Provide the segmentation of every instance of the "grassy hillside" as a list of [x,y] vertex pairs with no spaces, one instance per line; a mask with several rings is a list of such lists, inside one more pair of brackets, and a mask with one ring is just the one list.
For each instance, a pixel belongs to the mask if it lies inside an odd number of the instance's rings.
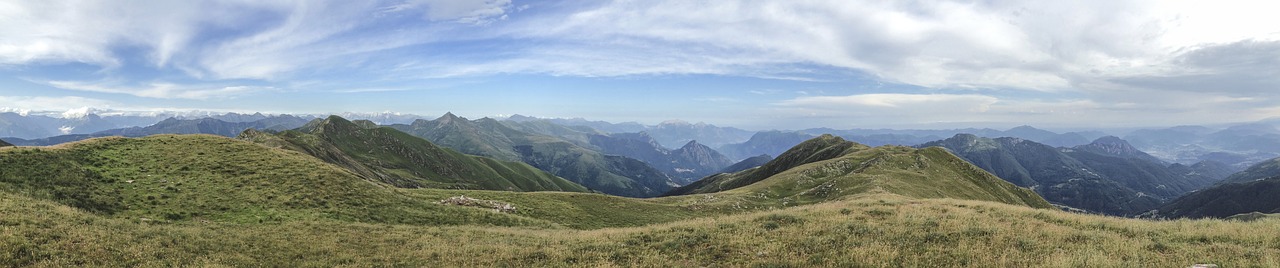
[[4,141],[5,140],[0,140],[0,147],[13,146],[13,145],[9,143]]
[[417,188],[421,187],[438,188],[522,191],[559,191],[588,192],[586,188],[532,167],[523,163],[502,161],[459,153],[450,149],[436,146],[427,141],[390,128],[385,128],[367,123],[363,126],[336,116],[314,122],[297,130],[282,132],[276,135],[249,130],[241,134],[239,138],[271,146],[304,152],[330,163],[346,168],[367,179],[386,183],[400,187]]
[[761,167],[737,173],[717,175],[676,190],[671,194],[721,193],[753,196],[764,196],[779,200],[784,204],[791,203],[809,204],[869,192],[885,192],[920,198],[952,198],[994,201],[1049,209],[1050,204],[1028,189],[1020,188],[1002,180],[970,164],[941,148],[914,149],[909,147],[887,146],[871,148],[830,135],[824,135],[799,144]]
[[[592,228],[632,226],[741,211],[690,208],[679,199],[643,200],[594,194],[549,192],[528,193],[423,189],[402,189],[364,179],[349,171],[296,151],[269,148],[244,141],[209,135],[160,135],[141,138],[99,138],[53,147],[5,147],[0,150],[0,196],[45,200],[106,218],[157,223],[219,222],[224,223],[272,223],[302,221],[326,221],[440,225],[531,226],[542,228]],[[455,196],[464,196],[511,204],[516,208],[513,213],[496,213],[493,208],[443,205],[438,201]]]
[[391,190],[385,185],[364,180],[345,170],[300,153],[268,148],[228,138],[208,135],[159,135],[143,138],[99,138],[51,148],[7,148],[0,151],[0,192],[14,193],[55,202],[98,214],[115,218],[149,221],[179,221],[266,222],[289,220],[331,219],[335,220],[435,224],[535,225],[552,225],[548,222],[502,214],[476,213],[469,209],[436,205],[433,200],[424,200]]
[[489,266],[625,266],[670,267],[707,266],[804,267],[1181,267],[1208,262],[1223,267],[1280,267],[1280,219],[1268,218],[1250,222],[1206,220],[1157,222],[1075,214],[989,202],[946,199],[917,199],[881,194],[802,207],[682,221],[641,227],[578,231],[574,230],[460,226],[442,227],[326,221],[288,222],[271,224],[191,223],[159,225],[121,219],[106,218],[49,202],[8,194],[0,195],[0,263],[16,266]]

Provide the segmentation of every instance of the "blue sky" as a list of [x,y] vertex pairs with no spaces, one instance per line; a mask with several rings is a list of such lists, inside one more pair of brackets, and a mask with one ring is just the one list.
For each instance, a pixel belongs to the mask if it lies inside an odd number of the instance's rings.
[[1266,1],[823,1],[700,1],[678,0],[618,1],[423,0],[403,1],[16,1],[0,2],[0,111],[58,111],[89,108],[122,112],[182,111],[189,110],[281,113],[400,112],[432,116],[449,111],[471,118],[512,114],[650,123],[678,119],[757,129],[848,128],[1008,127],[1025,124],[1054,128],[1159,126],[1240,122],[1280,116],[1280,17],[1273,14],[1278,7]]

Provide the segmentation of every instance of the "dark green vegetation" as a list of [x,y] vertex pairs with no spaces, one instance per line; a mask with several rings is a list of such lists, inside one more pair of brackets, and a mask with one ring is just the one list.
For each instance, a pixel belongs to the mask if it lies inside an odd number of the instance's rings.
[[1203,218],[1207,217],[1224,218],[1235,215],[1254,212],[1267,213],[1280,213],[1280,189],[1280,176],[1266,179],[1255,180],[1238,183],[1225,183],[1206,189],[1190,193],[1161,206],[1155,216],[1166,218]]
[[465,155],[450,149],[436,146],[427,141],[390,128],[379,127],[368,121],[351,122],[335,115],[323,120],[318,119],[296,130],[285,131],[275,135],[248,129],[237,138],[274,147],[295,150],[347,169],[364,178],[406,188],[438,188],[517,191],[553,191],[588,192],[586,188],[519,162],[502,161],[484,157]]
[[13,145],[9,143],[2,140],[0,140],[0,147],[10,146],[14,146]]
[[884,192],[919,198],[952,198],[991,201],[1049,209],[1050,204],[1028,189],[1017,187],[971,165],[941,148],[914,149],[909,147],[887,146],[872,148],[829,135],[824,135],[804,142],[783,153],[777,158],[757,168],[730,174],[719,174],[677,189],[668,194],[675,195],[723,192],[751,196],[758,195],[803,204],[821,202],[861,193]]
[[1263,161],[1253,165],[1242,171],[1225,178],[1221,183],[1242,183],[1259,180],[1280,176],[1280,158],[1276,158],[1264,161]]
[[1095,143],[1074,148],[1057,148],[1027,140],[1016,138],[982,138],[967,134],[960,134],[948,139],[923,144],[919,147],[937,146],[943,147],[979,167],[1019,186],[1031,188],[1051,202],[1088,211],[1114,215],[1135,215],[1154,209],[1164,202],[1187,192],[1205,187],[1222,178],[1225,173],[1220,165],[1210,162],[1189,166],[1177,164],[1171,165],[1150,161],[1149,155],[1140,152],[1118,139],[1102,138]]
[[1253,213],[1275,213],[1280,212],[1280,199],[1276,198],[1280,193],[1280,157],[1258,163],[1241,172],[1232,175],[1213,187],[1189,193],[1162,206],[1153,216],[1168,218],[1225,218],[1240,214]]
[[672,188],[674,183],[669,176],[641,161],[621,156],[603,154],[557,137],[518,130],[496,120],[485,118],[472,121],[449,113],[435,120],[418,120],[409,125],[392,125],[391,127],[425,139],[437,145],[454,149],[463,153],[495,158],[501,160],[523,162],[596,191],[620,196],[643,197],[655,196]]

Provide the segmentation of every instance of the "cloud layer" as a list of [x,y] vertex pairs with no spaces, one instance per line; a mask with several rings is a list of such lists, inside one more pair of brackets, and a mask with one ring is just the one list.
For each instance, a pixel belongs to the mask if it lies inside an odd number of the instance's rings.
[[[910,90],[830,90],[837,93],[801,97],[765,94],[774,98],[762,111],[786,113],[795,118],[822,116],[858,122],[875,122],[875,116],[892,115],[920,122],[986,121],[1059,122],[1119,113],[1124,120],[1151,122],[1171,115],[1170,123],[1198,123],[1231,114],[1242,120],[1278,116],[1280,95],[1280,17],[1272,14],[1276,4],[1254,1],[1169,1],[1147,0],[1042,2],[1014,1],[853,1],[841,0],[753,1],[621,0],[611,1],[429,0],[354,2],[283,1],[165,1],[128,4],[53,0],[0,2],[0,69],[14,73],[33,66],[89,65],[98,69],[74,77],[21,73],[24,79],[63,90],[117,94],[157,99],[232,99],[275,90],[342,92],[393,92],[442,79],[475,78],[513,74],[580,77],[636,77],[678,75],[708,75],[810,81],[818,85],[832,77],[856,76]],[[324,88],[324,85],[359,85],[357,90]]]

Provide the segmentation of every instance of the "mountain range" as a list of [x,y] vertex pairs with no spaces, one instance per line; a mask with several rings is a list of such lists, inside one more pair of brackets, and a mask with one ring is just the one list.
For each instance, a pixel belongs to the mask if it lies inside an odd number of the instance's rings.
[[163,115],[149,116],[101,116],[87,111],[80,114],[69,112],[61,116],[57,116],[30,114],[22,114],[10,112],[0,112],[0,137],[8,137],[24,139],[34,139],[50,137],[58,135],[79,134],[88,134],[111,129],[145,125],[149,125],[164,119]]
[[1169,161],[1187,164],[1205,160],[1212,160],[1226,163],[1238,169],[1243,169],[1255,163],[1280,156],[1280,132],[1273,123],[1258,122],[1247,124],[1236,125],[1220,129],[1198,126],[1181,126],[1159,129],[1147,129],[1137,130],[1125,136],[1137,148]]
[[581,118],[565,119],[555,118],[547,119],[518,115],[507,117],[506,121],[523,123],[530,122],[544,122],[563,126],[588,128],[596,130],[602,133],[628,133],[645,132],[657,141],[663,147],[671,149],[679,148],[691,141],[696,140],[703,144],[713,147],[717,147],[727,144],[743,142],[755,132],[753,132],[732,127],[721,127],[704,123],[691,123],[680,120],[670,120],[662,122],[656,125],[648,126],[633,122],[615,123],[600,121],[591,121]]
[[1163,218],[1226,218],[1236,215],[1251,213],[1280,213],[1280,195],[1280,176],[1274,176],[1269,178],[1235,183],[1225,183],[1206,189],[1191,193],[1173,200],[1162,206],[1151,215]]
[[1280,192],[1280,158],[1275,158],[1257,163],[1243,171],[1231,175],[1212,187],[1186,194],[1162,206],[1150,216],[1165,218],[1226,218],[1236,215],[1250,213],[1280,213]]
[[638,197],[656,196],[677,185],[668,175],[639,160],[622,156],[604,154],[556,137],[520,131],[491,118],[471,120],[448,113],[434,120],[417,120],[410,124],[397,124],[390,127],[430,141],[435,144],[457,150],[463,153],[510,161],[520,161],[597,191],[615,195]]
[[861,193],[884,192],[923,198],[953,198],[991,201],[1042,208],[1051,208],[1050,204],[1030,190],[1015,186],[981,170],[940,148],[917,149],[897,146],[870,147],[827,134],[808,140],[788,150],[762,166],[734,173],[722,173],[673,190],[666,195],[704,194],[729,192],[784,200],[784,202],[813,203]]
[[329,163],[348,169],[366,179],[385,183],[399,187],[414,188],[426,187],[435,188],[521,191],[547,191],[588,192],[586,188],[520,162],[501,161],[477,156],[464,155],[451,149],[439,147],[423,139],[386,127],[380,127],[370,121],[349,121],[338,116],[331,116],[323,120],[317,119],[298,129],[271,134],[251,129],[245,130],[236,138],[274,147],[303,152]]
[[816,136],[799,132],[775,131],[763,131],[755,133],[746,141],[742,143],[724,145],[718,148],[719,151],[731,159],[743,159],[754,156],[763,155],[776,156],[798,144]]
[[1112,137],[1102,137],[1089,144],[1068,148],[1059,148],[1023,139],[1007,137],[992,139],[969,134],[959,134],[948,139],[922,144],[917,147],[943,147],[979,167],[1003,179],[1019,186],[1031,188],[1051,202],[1088,211],[1113,215],[1130,215],[1142,213],[1155,208],[1168,199],[1174,198],[1184,193],[1207,186],[1228,175],[1221,166],[1208,162],[1193,166],[1167,165],[1133,148],[1122,140]]
[[661,145],[645,132],[633,133],[595,134],[589,137],[590,146],[598,149],[601,153],[629,157],[645,162],[669,175],[679,184],[684,185],[713,174],[735,163],[725,156],[707,146],[694,141],[690,141],[678,149],[670,150]]
[[[503,121],[489,119],[469,120],[448,114],[435,120],[418,119],[394,128],[464,153],[526,164],[549,174],[526,177],[542,186],[507,184],[500,186],[460,183],[449,187],[430,180],[409,183],[414,176],[390,176],[414,168],[405,166],[373,167],[377,164],[350,162],[342,166],[365,178],[403,187],[434,187],[528,191],[532,190],[597,191],[627,196],[654,196],[680,185],[689,185],[721,173],[737,173],[769,163],[773,157],[815,136],[808,132],[829,131],[847,140],[874,145],[909,144],[934,135],[958,131],[974,131],[978,140],[971,145],[945,144],[953,138],[926,143],[919,146],[941,145],[974,164],[1014,184],[1034,189],[1048,200],[1064,206],[1113,215],[1136,215],[1145,211],[1170,206],[1177,197],[1226,192],[1205,188],[1226,177],[1215,188],[1230,189],[1240,183],[1270,179],[1279,165],[1265,159],[1280,150],[1266,144],[1280,138],[1280,132],[1270,123],[1243,124],[1218,129],[1198,126],[1137,130],[1126,136],[1138,140],[1133,142],[1096,132],[1069,132],[1060,134],[1023,125],[1004,131],[989,129],[926,130],[816,129],[795,132],[781,131],[759,131],[737,143],[725,143],[747,132],[736,129],[673,121],[649,127],[636,123],[617,124],[581,119],[542,119],[515,115]],[[139,137],[160,134],[211,134],[230,137],[244,134],[283,140],[286,131],[294,140],[275,141],[295,148],[322,139],[303,125],[317,120],[310,116],[303,116],[225,113],[207,115],[198,119],[168,118],[144,127],[115,128],[84,134],[61,135],[36,139],[4,138],[3,144],[23,146],[53,145],[105,136]],[[0,130],[16,133],[23,129],[42,129],[46,134],[54,122],[80,131],[155,120],[146,116],[101,116],[91,113],[65,117],[0,113]],[[403,122],[420,116],[389,113],[351,115],[376,119],[382,122]],[[668,142],[686,140],[681,147],[665,145],[652,132],[666,133]],[[723,143],[716,149],[690,137],[710,137]],[[349,121],[366,129],[376,129],[380,122],[361,120]],[[361,153],[349,150],[340,154],[352,160]],[[978,138],[989,135],[1010,135],[1024,138]],[[1181,156],[1169,158],[1169,150],[1180,152]],[[1156,148],[1157,153],[1148,153],[1142,147]],[[565,180],[553,183],[547,175]],[[1092,142],[1081,143],[1080,138],[1093,138]],[[309,146],[336,148],[334,144],[322,145]],[[395,144],[416,144],[399,140]]]
[[[1187,176],[1184,181],[1162,181],[1172,192],[1191,176],[1225,176],[1224,165],[1207,161],[1193,165],[1156,163],[1119,139],[1107,137],[1086,145],[1059,148],[1016,138],[955,137],[938,142],[966,144],[970,152],[1003,151],[979,162],[941,147],[866,146],[832,135],[819,135],[781,152],[775,160],[761,154],[694,183],[668,191],[666,197],[639,199],[588,193],[588,188],[520,162],[562,159],[528,155],[560,155],[580,159],[617,157],[648,167],[643,161],[597,152],[578,138],[581,133],[638,141],[636,148],[665,148],[637,133],[606,133],[570,127],[578,133],[544,134],[561,130],[487,119],[469,120],[449,115],[388,128],[371,121],[330,116],[284,131],[245,128],[236,139],[207,134],[155,135],[138,138],[104,137],[46,147],[2,147],[0,151],[0,218],[9,237],[0,243],[18,254],[0,255],[0,262],[18,266],[226,265],[231,266],[375,266],[392,264],[414,266],[730,266],[1034,266],[1048,262],[1065,265],[1172,266],[1203,262],[1192,255],[1214,252],[1213,263],[1231,266],[1263,265],[1276,250],[1270,247],[1275,221],[1265,217],[1256,221],[1153,221],[1096,216],[1060,211],[1031,189],[1020,187],[971,163],[1013,162],[1025,168],[1069,164],[1094,181],[1124,188],[1149,181],[1113,179],[1113,168],[1157,174],[1160,166]],[[1170,203],[1196,207],[1178,217],[1218,216],[1236,211],[1277,212],[1269,205],[1273,179],[1221,184],[1189,194]],[[465,155],[397,128],[485,150],[512,151],[519,162]],[[689,141],[690,153],[710,148]],[[1022,154],[1046,148],[1057,154]],[[1088,183],[1063,188],[1088,189]],[[215,133],[223,128],[196,128]]]
[[245,129],[285,130],[299,127],[307,123],[308,119],[287,115],[264,117],[253,121],[237,122],[230,122],[213,118],[187,119],[168,118],[149,126],[113,129],[96,132],[89,134],[80,134],[62,135],[44,138],[28,140],[15,138],[9,138],[15,145],[28,146],[39,146],[52,145],[98,137],[116,136],[139,137],[161,134],[210,134],[229,137],[234,137]]

